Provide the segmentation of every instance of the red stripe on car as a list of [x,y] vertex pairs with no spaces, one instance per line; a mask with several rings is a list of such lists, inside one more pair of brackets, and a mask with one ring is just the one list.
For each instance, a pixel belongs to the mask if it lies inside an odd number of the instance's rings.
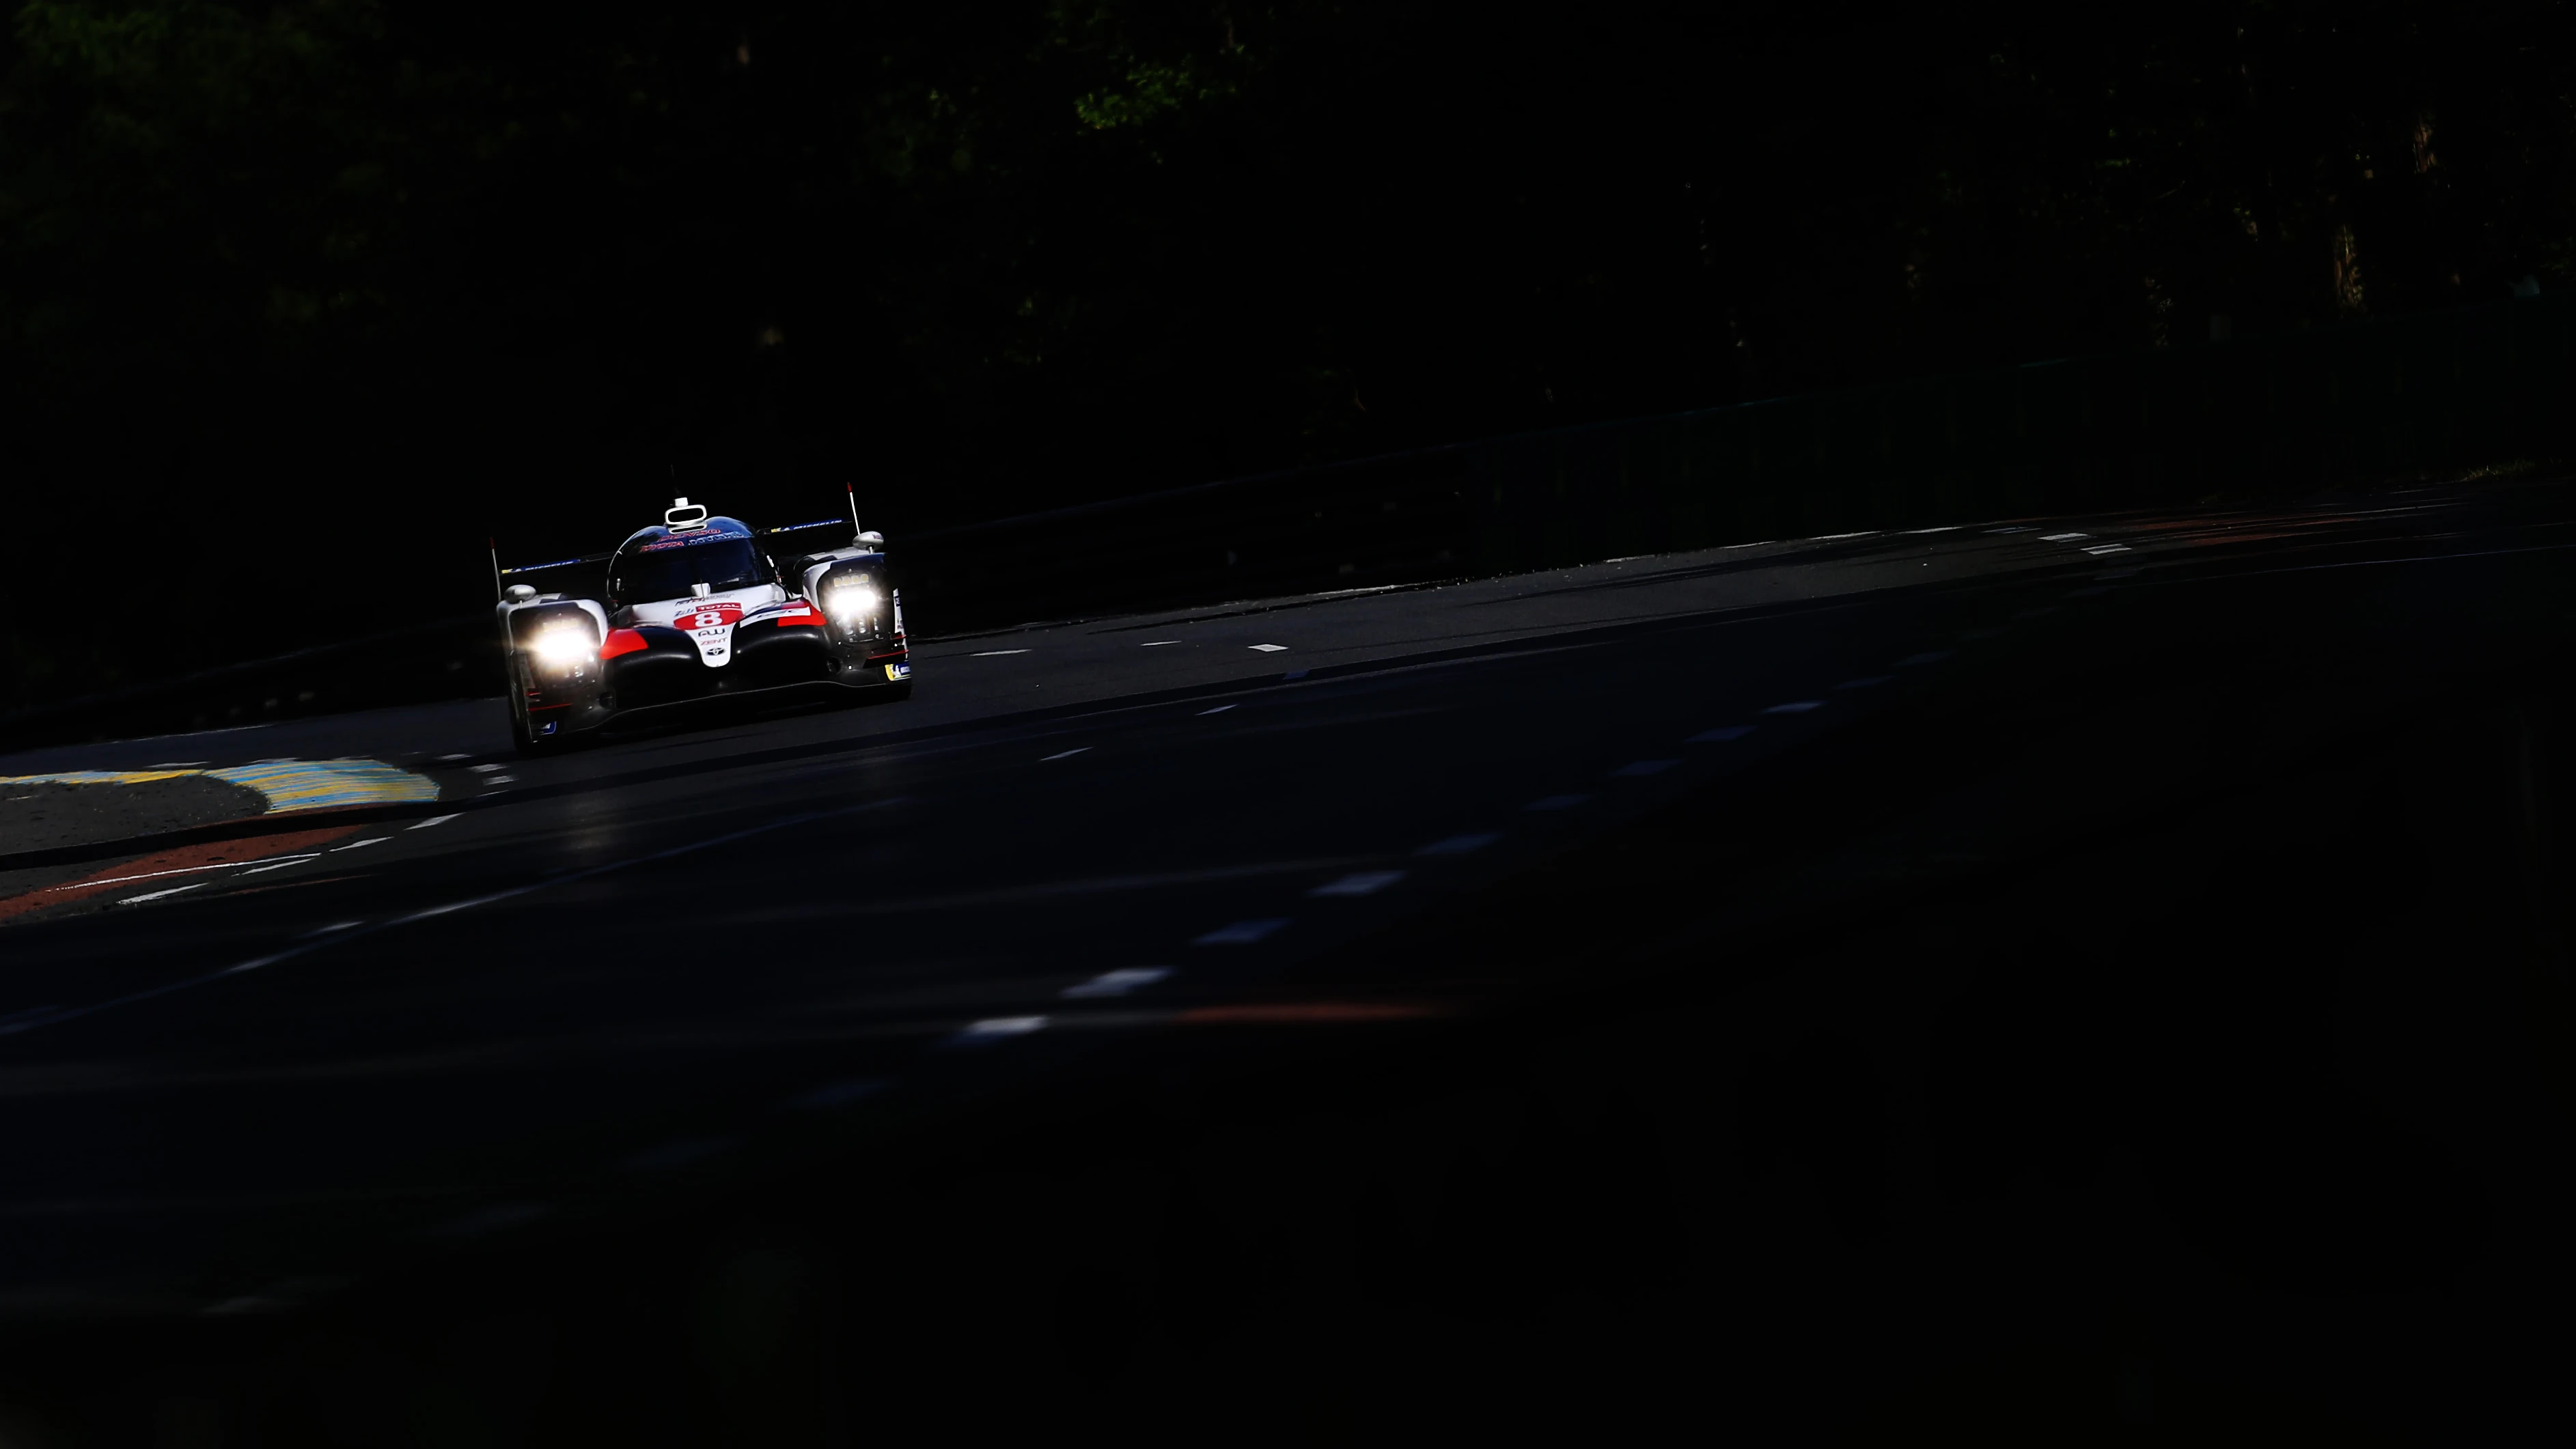
[[635,629],[615,629],[610,631],[600,651],[602,661],[630,652],[642,650],[648,647],[646,642]]

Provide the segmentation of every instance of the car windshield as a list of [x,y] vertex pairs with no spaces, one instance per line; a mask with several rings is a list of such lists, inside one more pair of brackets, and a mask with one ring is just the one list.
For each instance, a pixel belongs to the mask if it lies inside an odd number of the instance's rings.
[[740,534],[675,535],[645,543],[619,557],[612,572],[611,594],[622,606],[690,597],[699,583],[716,592],[771,582],[770,568],[750,537]]

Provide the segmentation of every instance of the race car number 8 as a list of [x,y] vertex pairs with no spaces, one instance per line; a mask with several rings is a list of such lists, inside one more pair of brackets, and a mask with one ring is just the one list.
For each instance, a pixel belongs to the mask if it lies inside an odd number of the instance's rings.
[[726,621],[726,617],[723,613],[707,611],[692,616],[691,628],[713,628],[722,626]]

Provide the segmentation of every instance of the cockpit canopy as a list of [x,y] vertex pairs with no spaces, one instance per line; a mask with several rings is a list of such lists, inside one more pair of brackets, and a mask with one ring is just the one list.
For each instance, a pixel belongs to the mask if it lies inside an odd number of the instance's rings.
[[703,584],[710,593],[774,584],[776,575],[749,528],[731,517],[713,517],[702,526],[681,530],[659,525],[640,530],[621,544],[610,561],[607,591],[616,608],[692,597]]

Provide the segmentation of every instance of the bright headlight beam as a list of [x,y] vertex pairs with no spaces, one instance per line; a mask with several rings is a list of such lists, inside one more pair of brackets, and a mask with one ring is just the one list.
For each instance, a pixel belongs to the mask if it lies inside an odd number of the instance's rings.
[[530,642],[529,649],[540,664],[556,667],[566,667],[587,662],[594,653],[594,647],[585,630],[572,627],[558,627],[539,632]]
[[836,620],[844,624],[874,614],[882,600],[875,587],[862,584],[831,589],[827,607]]

